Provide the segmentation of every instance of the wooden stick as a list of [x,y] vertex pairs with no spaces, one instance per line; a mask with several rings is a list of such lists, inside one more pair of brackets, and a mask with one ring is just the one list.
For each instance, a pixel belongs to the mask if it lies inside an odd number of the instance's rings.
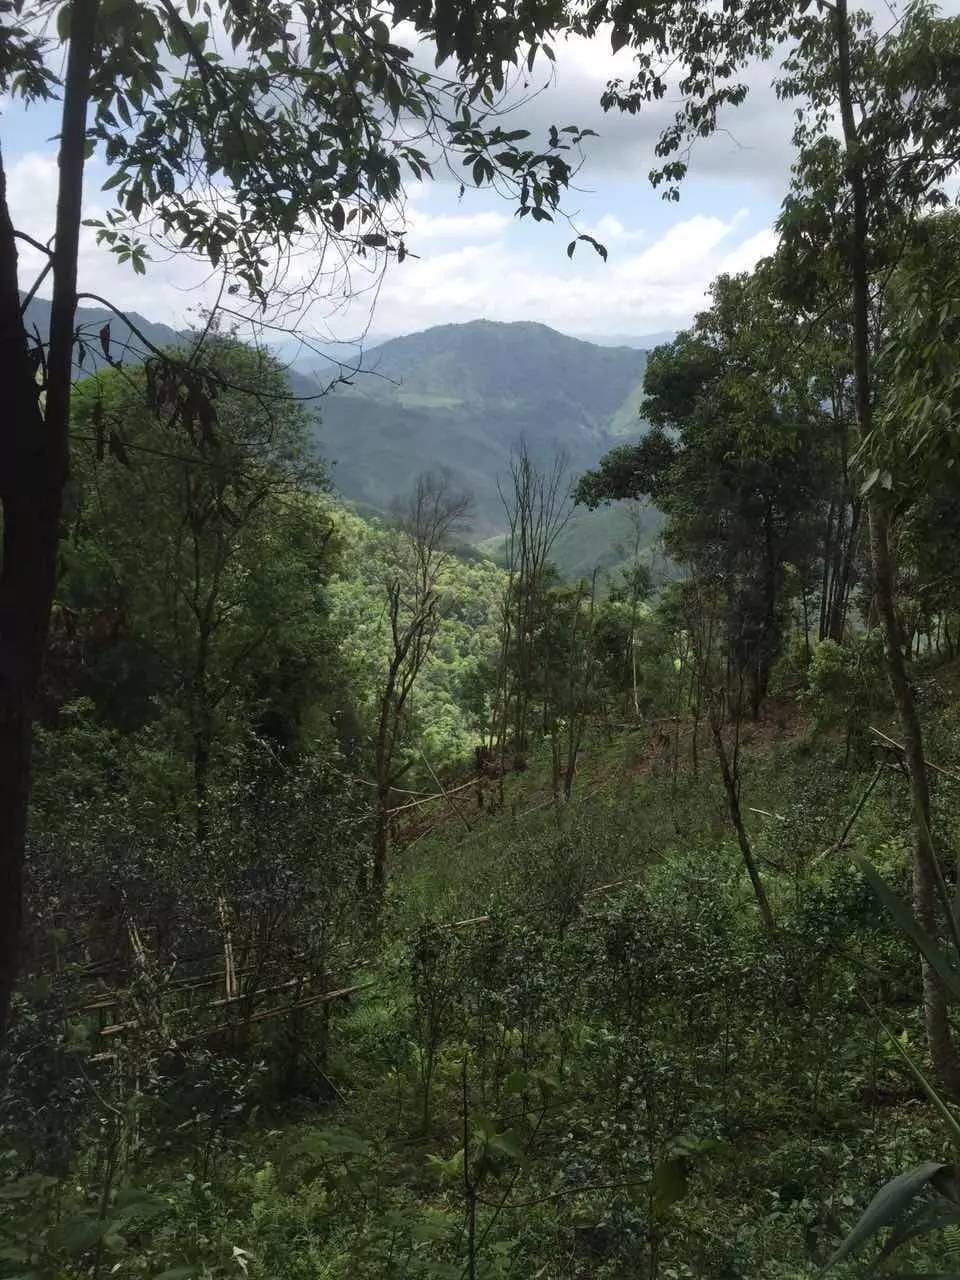
[[441,929],[457,929],[467,927],[476,924],[488,923],[490,919],[489,915],[475,916],[477,917],[468,918],[458,921],[437,926]]
[[630,879],[624,879],[618,881],[600,885],[585,891],[583,895],[584,898],[628,885],[636,885],[639,883]]
[[218,897],[218,913],[223,935],[224,973],[225,996],[228,1001],[235,999],[238,993],[238,983],[234,959],[234,952],[232,938],[232,931],[229,924],[225,897],[221,893]]
[[441,788],[439,792],[423,795],[423,798],[386,810],[390,816],[421,806],[428,803],[454,795],[463,790],[476,785],[476,779],[470,779],[465,783],[445,791]]
[[[925,758],[924,762],[926,767],[956,782],[960,782],[960,776],[947,770]],[[869,726],[870,731],[883,741],[900,752],[905,754],[905,748],[887,735],[873,726]]]
[[858,801],[838,840],[815,858],[811,865],[816,866],[825,858],[843,847],[851,830],[886,766],[886,762],[881,762],[866,789]]
[[471,832],[471,825],[468,820],[451,797],[454,792],[447,792],[444,788],[442,783],[427,759],[424,752],[421,749],[420,754],[422,759],[439,790],[447,800],[450,807],[453,812],[463,823],[466,830]]
[[[366,982],[327,993],[322,993],[283,1005],[260,1011],[251,1016],[249,1023],[264,1021],[296,1010],[346,997],[375,985],[375,979]],[[234,1023],[223,1023],[196,1033],[186,1039],[197,1039],[233,1029]]]

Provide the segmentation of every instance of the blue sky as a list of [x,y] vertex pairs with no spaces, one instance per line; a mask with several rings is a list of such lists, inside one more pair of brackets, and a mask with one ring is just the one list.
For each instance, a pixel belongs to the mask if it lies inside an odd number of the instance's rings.
[[[587,145],[584,164],[564,205],[577,229],[595,234],[609,249],[606,264],[586,245],[580,245],[572,262],[565,256],[571,226],[518,222],[509,207],[490,192],[468,190],[460,200],[456,183],[448,179],[409,189],[407,245],[415,256],[387,271],[371,317],[372,293],[333,311],[321,300],[302,321],[304,331],[321,338],[352,338],[368,325],[372,334],[393,335],[443,323],[474,319],[537,320],[572,333],[638,335],[683,326],[702,304],[710,280],[720,271],[748,268],[774,245],[771,228],[786,184],[789,159],[790,109],[778,103],[769,86],[771,68],[758,68],[747,104],[729,118],[730,129],[697,149],[680,204],[664,202],[646,179],[659,126],[674,108],[669,99],[639,118],[602,114],[598,99],[609,76],[630,70],[625,54],[613,59],[602,43],[579,41],[558,45],[555,78],[534,99],[517,108],[516,121],[544,138],[548,124],[576,123],[599,132]],[[158,253],[146,277],[138,277],[97,248],[85,232],[80,265],[81,287],[107,296],[119,306],[180,327],[209,296],[211,286],[196,263]],[[1,124],[10,203],[16,224],[39,239],[52,231],[56,171],[54,107],[6,107]],[[98,190],[107,172],[96,158],[88,167],[87,214],[96,215],[109,201]],[[20,255],[24,288],[41,260],[29,248]]]

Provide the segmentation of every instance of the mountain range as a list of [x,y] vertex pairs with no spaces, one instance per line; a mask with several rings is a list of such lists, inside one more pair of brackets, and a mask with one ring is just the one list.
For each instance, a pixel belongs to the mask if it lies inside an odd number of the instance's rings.
[[[612,445],[640,437],[645,427],[639,415],[646,358],[643,348],[604,346],[563,335],[544,325],[526,322],[502,323],[481,320],[441,326],[387,341],[367,354],[368,370],[320,401],[316,438],[319,452],[331,463],[334,486],[347,497],[370,509],[382,510],[411,489],[419,473],[430,468],[444,469],[454,485],[473,494],[472,535],[476,541],[496,539],[504,530],[504,510],[497,483],[507,475],[512,452],[522,440],[536,461],[549,466],[557,449],[565,453],[572,478],[593,465]],[[615,548],[632,536],[624,512],[577,512],[558,546],[558,561],[569,574],[618,563],[623,557]],[[660,526],[656,512],[649,513],[648,529],[651,540]]]
[[[90,373],[106,364],[100,345],[99,333],[109,323],[111,351],[114,358],[140,362],[148,352],[135,331],[139,331],[152,345],[161,348],[177,344],[183,336],[169,326],[151,321],[136,312],[127,313],[127,320],[123,320],[107,308],[95,307],[78,307],[75,324],[83,344],[83,359],[79,369],[81,373]],[[28,333],[39,335],[43,342],[48,341],[51,306],[50,300],[34,297],[28,304],[24,313],[25,325]]]
[[[640,437],[646,427],[640,415],[646,350],[672,335],[630,339],[630,345],[606,345],[567,336],[539,323],[475,321],[436,327],[386,341],[365,354],[365,370],[312,404],[317,452],[328,464],[336,491],[363,510],[380,514],[411,490],[419,474],[428,469],[443,469],[455,487],[470,492],[473,499],[469,539],[495,554],[506,525],[498,484],[508,475],[512,451],[523,441],[538,464],[549,467],[558,449],[566,456],[571,481],[616,444]],[[635,534],[626,513],[615,507],[591,513],[578,508],[554,549],[558,566],[567,576],[582,575],[620,563]],[[134,329],[156,346],[172,346],[183,339],[174,329],[131,312],[128,324],[104,308],[79,308],[76,322],[84,337],[84,372],[103,365],[98,332],[109,321],[112,351],[134,360],[145,354]],[[27,325],[45,340],[49,329],[50,302],[33,298],[26,311]],[[307,396],[329,380],[329,369],[310,376],[291,368],[288,374],[294,391]],[[641,540],[649,549],[663,522],[654,509],[644,512]]]

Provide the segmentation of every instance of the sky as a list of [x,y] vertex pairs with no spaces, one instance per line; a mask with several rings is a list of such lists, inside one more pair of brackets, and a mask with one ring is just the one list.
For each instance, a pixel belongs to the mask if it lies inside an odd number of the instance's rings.
[[[679,203],[665,202],[647,180],[658,130],[677,107],[668,97],[637,117],[602,112],[598,101],[610,77],[629,73],[629,53],[612,56],[603,42],[573,39],[558,43],[553,80],[543,59],[531,79],[531,89],[543,89],[518,109],[509,126],[530,128],[534,139],[545,138],[548,126],[574,123],[599,134],[585,141],[583,162],[556,225],[516,219],[511,208],[490,191],[468,189],[461,199],[457,182],[449,178],[408,188],[406,244],[412,255],[386,272],[370,317],[371,295],[333,315],[320,303],[300,324],[311,337],[351,340],[368,325],[371,336],[394,336],[435,325],[477,319],[538,321],[581,336],[636,336],[683,327],[704,304],[709,282],[720,272],[748,269],[775,246],[773,226],[789,178],[791,107],[778,102],[771,88],[772,66],[750,73],[751,91],[745,104],[722,121],[727,128],[695,149]],[[145,276],[138,276],[96,246],[92,230],[83,230],[79,288],[105,296],[116,305],[179,328],[188,325],[211,294],[200,267],[181,258],[157,255]],[[2,144],[14,224],[40,240],[52,233],[56,183],[55,110],[2,105]],[[96,157],[88,165],[85,215],[96,218],[110,201],[99,189],[108,172]],[[573,229],[595,235],[609,250],[606,263],[586,244],[579,245],[572,261],[565,254]],[[26,247],[21,253],[21,288],[28,287],[42,262],[38,253]]]

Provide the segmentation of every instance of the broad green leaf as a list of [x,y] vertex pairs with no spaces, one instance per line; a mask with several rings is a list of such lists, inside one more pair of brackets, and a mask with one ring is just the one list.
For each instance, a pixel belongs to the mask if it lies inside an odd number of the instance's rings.
[[515,1131],[507,1131],[496,1135],[489,1142],[490,1148],[506,1155],[511,1159],[519,1162],[524,1159],[524,1149]]
[[82,1253],[96,1246],[107,1232],[110,1224],[103,1219],[87,1214],[77,1214],[65,1219],[51,1234],[51,1244],[56,1248],[71,1254]]
[[306,1136],[294,1149],[308,1155],[346,1154],[364,1155],[369,1153],[370,1145],[365,1139],[347,1129],[322,1129]]
[[926,1162],[891,1180],[877,1193],[857,1223],[823,1269],[824,1274],[842,1261],[857,1254],[868,1241],[880,1231],[894,1222],[913,1202],[918,1194],[925,1190],[939,1173],[949,1167],[941,1162]]
[[504,1082],[504,1095],[511,1096],[521,1093],[528,1087],[530,1080],[528,1073],[518,1070],[516,1070],[508,1074]]
[[454,1222],[440,1214],[434,1214],[420,1218],[411,1226],[411,1235],[413,1239],[421,1241],[438,1241],[450,1239],[459,1228],[459,1224]]
[[0,1201],[25,1199],[35,1195],[47,1188],[56,1184],[56,1179],[48,1175],[30,1174],[6,1184],[0,1184]]
[[654,1214],[658,1217],[685,1195],[687,1187],[686,1157],[682,1155],[675,1155],[659,1162],[655,1168],[652,1181]]
[[924,957],[939,975],[950,993],[960,999],[960,971],[957,967],[918,923],[910,910],[890,888],[868,860],[856,854],[854,860],[860,867],[877,896],[893,917],[899,928],[911,938]]

